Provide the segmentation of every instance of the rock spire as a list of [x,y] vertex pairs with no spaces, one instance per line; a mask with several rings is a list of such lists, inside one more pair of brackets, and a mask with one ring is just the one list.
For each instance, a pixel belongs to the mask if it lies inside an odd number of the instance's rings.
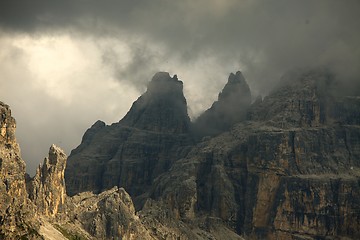
[[244,120],[246,116],[247,111],[250,106],[251,102],[251,94],[250,89],[241,72],[237,70],[236,74],[231,73],[229,76],[228,81],[218,96],[218,100],[214,102],[212,106],[196,119],[194,126],[194,130],[197,135],[201,137],[208,135],[215,135],[229,129],[234,123]]

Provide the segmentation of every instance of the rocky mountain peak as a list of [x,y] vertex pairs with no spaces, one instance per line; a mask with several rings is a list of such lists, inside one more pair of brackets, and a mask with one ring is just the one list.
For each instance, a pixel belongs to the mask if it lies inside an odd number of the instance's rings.
[[[0,239],[132,239],[243,239],[240,234],[250,239],[359,239],[360,180],[360,100],[359,96],[348,97],[332,95],[334,81],[331,75],[315,71],[290,76],[285,84],[263,99],[259,97],[249,109],[250,91],[241,73],[231,74],[217,101],[195,122],[195,127],[205,126],[204,134],[210,135],[196,143],[191,132],[178,131],[181,121],[172,117],[187,117],[187,112],[174,116],[185,104],[176,105],[176,100],[182,99],[182,84],[175,75],[172,79],[168,73],[158,73],[150,83],[147,91],[135,102],[126,119],[108,126],[99,120],[85,133],[82,143],[67,160],[63,151],[55,145],[50,146],[49,154],[33,179],[28,179],[28,196],[24,185],[24,167],[14,135],[15,123],[6,104],[0,104]],[[66,181],[71,197],[65,197],[64,166],[67,165],[68,177]]]
[[49,160],[50,164],[55,165],[61,165],[62,169],[64,167],[62,166],[66,164],[66,155],[63,150],[59,147],[58,147],[54,144],[52,144],[49,150]]
[[221,92],[219,93],[218,100],[221,104],[231,104],[236,101],[237,103],[240,99],[240,102],[245,104],[248,105],[251,103],[251,94],[250,89],[245,79],[240,71],[237,71],[236,74],[231,73],[228,79],[228,81]]
[[195,122],[194,127],[196,133],[201,136],[210,135],[215,135],[228,129],[235,123],[245,119],[246,114],[247,110],[250,106],[251,102],[251,94],[250,89],[245,79],[240,71],[237,71],[236,74],[232,73],[229,76],[228,81],[218,96],[218,101],[214,102],[210,109],[206,110]]
[[178,79],[176,74],[172,78],[168,72],[157,72],[153,77],[151,81],[149,82],[147,90],[147,94],[152,97],[161,95],[178,94],[179,94],[178,98],[179,96],[183,95],[182,90],[183,92],[183,82],[179,80]]
[[65,203],[66,195],[65,181],[64,174],[66,165],[67,157],[62,149],[53,144],[49,150],[49,156],[45,158],[43,164],[38,168],[35,176],[27,183],[27,187],[30,199],[34,202],[38,209],[38,212],[45,216],[53,217],[60,213]]
[[8,144],[15,143],[15,133],[16,123],[15,119],[11,116],[11,111],[9,107],[9,106],[2,102],[0,102],[0,140],[1,142],[5,142]]
[[12,117],[10,107],[0,101],[0,239],[19,239],[23,236],[30,239],[29,231],[38,227],[36,221],[32,222],[34,213],[33,212],[32,205],[28,203],[25,181],[25,164],[20,155],[20,150],[15,137],[16,124],[15,119]]
[[175,74],[172,78],[168,72],[160,72],[155,74],[149,84],[146,92],[136,100],[124,118],[117,123],[107,126],[101,121],[96,122],[84,135],[82,142],[69,156],[65,174],[67,186],[67,193],[71,196],[82,191],[92,191],[97,193],[115,186],[124,187],[132,197],[136,197],[144,193],[146,189],[150,187],[153,179],[169,169],[174,161],[184,155],[185,151],[181,151],[193,142],[190,132],[190,120],[187,113],[187,104],[183,92],[183,84]]
[[[237,71],[236,74],[232,73],[230,75],[227,83],[223,89],[219,94],[218,100],[221,101],[228,101],[231,100],[229,98],[236,98],[240,96],[241,97],[248,101],[249,105],[251,101],[251,96],[250,89],[247,83],[246,82],[244,77],[240,71]],[[235,101],[235,99],[231,99],[233,101]]]
[[187,105],[186,100],[183,94],[183,85],[182,81],[178,80],[177,75],[175,75],[171,78],[168,72],[157,72],[148,85],[147,91],[134,102],[131,108],[124,118],[119,122],[122,124],[141,129],[160,132],[177,133],[184,133],[188,132],[190,121],[187,112]]

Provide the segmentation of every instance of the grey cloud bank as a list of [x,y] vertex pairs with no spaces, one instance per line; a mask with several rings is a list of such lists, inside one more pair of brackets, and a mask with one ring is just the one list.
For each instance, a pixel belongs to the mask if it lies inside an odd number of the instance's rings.
[[[45,36],[49,37],[68,36],[80,46],[82,41],[87,42],[91,49],[82,48],[85,58],[97,59],[92,69],[107,69],[106,73],[96,76],[89,74],[73,78],[74,88],[80,89],[87,82],[94,86],[108,83],[107,79],[111,78],[118,82],[112,89],[119,87],[119,93],[110,98],[100,98],[96,101],[89,101],[97,110],[115,100],[114,112],[106,116],[106,111],[99,111],[98,114],[87,113],[93,111],[80,97],[70,100],[71,109],[61,101],[56,103],[62,111],[71,114],[81,111],[83,118],[74,117],[75,121],[61,121],[62,116],[55,117],[51,112],[56,111],[49,107],[44,109],[44,121],[56,122],[60,128],[69,129],[76,125],[76,133],[63,139],[62,142],[68,142],[67,150],[71,149],[78,142],[82,131],[98,118],[107,118],[109,122],[119,120],[130,106],[130,102],[145,90],[146,84],[156,71],[168,71],[179,76],[184,83],[185,91],[191,114],[195,116],[210,106],[225,83],[229,73],[241,69],[253,93],[265,95],[276,84],[282,74],[290,69],[312,67],[327,67],[336,73],[350,91],[360,89],[360,29],[360,2],[355,0],[339,1],[298,1],[292,0],[264,1],[206,0],[192,1],[167,1],[163,0],[145,1],[69,1],[53,1],[37,0],[33,1],[5,0],[0,2],[0,36],[7,36],[0,48],[0,56],[2,61],[6,60],[9,67],[0,69],[0,81],[2,89],[15,85],[7,80],[14,79],[27,82],[36,89],[37,77],[33,69],[28,69],[27,55],[22,53],[20,48],[14,48],[9,56],[9,46],[14,46],[12,39],[27,35],[35,42]],[[9,105],[25,89],[12,87],[6,95]],[[26,115],[25,105],[15,104],[17,112]],[[24,140],[33,137],[24,130],[19,129],[19,133]],[[130,95],[124,94],[120,87],[125,85],[127,89],[132,89]],[[28,105],[34,104],[39,100],[29,95]],[[37,145],[29,140],[31,150],[38,149]],[[46,130],[39,138],[48,139],[49,134]],[[21,72],[13,73],[15,65],[21,68]],[[89,92],[96,95],[96,87]],[[27,154],[24,148],[23,152],[25,160]],[[29,162],[41,161],[40,158]],[[30,46],[22,46],[25,50]],[[48,78],[54,77],[49,73]]]

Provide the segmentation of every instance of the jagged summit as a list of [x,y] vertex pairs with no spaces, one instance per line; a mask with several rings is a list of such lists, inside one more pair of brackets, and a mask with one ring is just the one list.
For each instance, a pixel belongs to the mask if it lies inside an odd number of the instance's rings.
[[55,215],[64,211],[63,207],[64,207],[66,195],[65,181],[64,174],[66,165],[67,157],[63,150],[54,144],[52,144],[49,150],[48,157],[45,158],[42,165],[38,168],[34,177],[28,180],[27,185],[27,190],[30,198],[37,207],[38,212],[44,216],[48,216],[55,217]]
[[[187,104],[183,92],[183,84],[175,74],[172,78],[168,72],[157,72],[149,83],[146,92],[136,100],[124,118],[117,123],[107,126],[103,122],[99,121],[86,131],[83,137],[82,142],[69,156],[65,173],[68,194],[73,195],[82,191],[88,191],[101,192],[114,186],[125,187],[133,197],[143,193],[158,175],[168,170],[173,162],[184,154],[179,150],[191,143],[190,132],[190,119],[187,113]],[[94,167],[88,169],[90,165]]]
[[34,219],[34,210],[27,197],[25,178],[25,163],[21,157],[19,147],[15,137],[16,123],[15,119],[11,116],[11,111],[8,105],[7,105],[0,101],[0,239],[20,239],[22,236],[25,239],[34,239],[30,232],[38,228],[38,222]]
[[238,103],[246,105],[250,105],[251,101],[251,94],[250,89],[245,79],[240,71],[237,71],[236,74],[231,73],[228,79],[228,81],[221,92],[219,93],[218,100],[219,103],[225,105],[234,104],[238,104]]
[[206,110],[194,123],[194,131],[198,136],[215,135],[229,129],[233,124],[240,121],[245,119],[246,114],[247,110],[250,106],[251,102],[251,94],[250,89],[241,72],[237,70],[236,74],[231,73],[229,76],[228,81],[218,96],[218,101],[214,102],[210,109]]
[[153,131],[173,133],[184,133],[188,132],[190,124],[190,119],[187,112],[187,105],[186,100],[183,94],[183,82],[178,80],[177,75],[175,75],[171,78],[168,72],[158,72],[153,77],[148,86],[147,91],[134,102],[131,108],[124,118],[119,122],[122,124],[140,129]]
[[152,80],[148,83],[147,93],[152,95],[159,94],[170,94],[176,93],[182,95],[183,87],[183,82],[178,80],[177,75],[174,75],[172,78],[168,72],[158,72],[153,76]]
[[[269,96],[256,101],[247,109],[250,99],[250,91],[240,72],[230,75],[228,82],[213,105],[203,116],[204,125],[221,132],[215,136],[209,136],[196,143],[191,132],[170,132],[175,129],[155,124],[168,124],[162,117],[173,114],[174,102],[161,101],[167,99],[177,100],[183,98],[180,81],[166,73],[158,73],[149,84],[148,91],[142,95],[129,112],[128,122],[115,123],[108,126],[99,120],[85,133],[82,143],[67,159],[63,151],[54,145],[50,149],[49,154],[33,179],[27,178],[27,193],[24,178],[25,168],[14,136],[15,122],[8,107],[0,102],[0,239],[62,239],[60,232],[64,232],[72,239],[243,239],[241,235],[250,239],[360,239],[359,215],[360,203],[360,96],[346,97],[331,94],[332,76],[315,71],[290,76],[286,85],[273,91]],[[217,124],[234,124],[223,131]],[[64,173],[65,163],[67,173],[65,190]],[[145,121],[155,125],[150,129]],[[161,118],[153,117],[154,113],[160,114]],[[174,127],[179,122],[171,121]]]
[[245,78],[244,77],[240,71],[237,71],[236,74],[231,73],[229,76],[228,81],[223,90],[219,94],[218,99],[219,101],[223,100],[227,101],[225,100],[230,97],[232,96],[230,95],[237,94],[240,88],[244,89],[241,91],[248,93],[250,93],[250,89],[246,82]]

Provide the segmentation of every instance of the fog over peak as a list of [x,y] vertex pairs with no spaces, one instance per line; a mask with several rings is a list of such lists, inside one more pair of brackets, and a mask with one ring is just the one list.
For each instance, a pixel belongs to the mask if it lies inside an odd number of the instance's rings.
[[356,0],[339,1],[335,0],[302,1],[288,0],[267,1],[253,0],[238,1],[230,0],[167,1],[163,0],[146,1],[76,0],[51,1],[43,0],[26,1],[14,0],[2,0],[0,6],[0,85],[3,90],[1,99],[12,107],[14,116],[18,121],[18,135],[24,156],[31,173],[42,159],[51,143],[55,143],[69,151],[79,143],[83,131],[98,119],[102,119],[109,123],[118,121],[123,117],[135,99],[146,90],[146,85],[157,71],[168,71],[171,75],[177,74],[184,83],[184,92],[188,102],[190,117],[195,117],[210,106],[226,83],[229,73],[241,70],[255,98],[259,94],[266,95],[286,71],[296,68],[328,67],[350,88],[359,86],[360,66],[360,31],[358,25],[360,21],[360,2]]

